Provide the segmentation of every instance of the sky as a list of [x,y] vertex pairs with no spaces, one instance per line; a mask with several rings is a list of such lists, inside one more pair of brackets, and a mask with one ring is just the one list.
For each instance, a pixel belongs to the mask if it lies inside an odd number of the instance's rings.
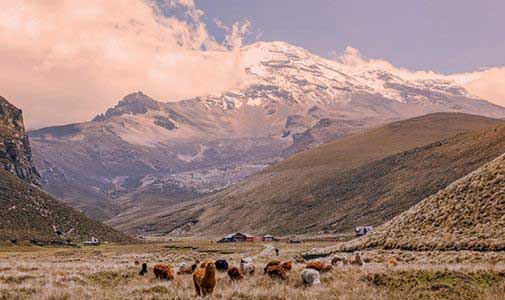
[[[251,1],[235,0],[196,0],[196,5],[204,11],[209,20],[217,18],[227,23],[247,18],[253,25],[253,34],[249,37],[249,41],[262,32],[260,39],[266,41],[283,40],[302,47],[314,53],[327,57],[333,52],[342,53],[347,46],[357,47],[364,56],[377,59],[384,59],[397,66],[414,70],[429,70],[445,73],[468,72],[482,67],[505,66],[505,0],[360,0],[356,1],[322,0],[255,0]],[[219,31],[211,24],[208,29],[214,36],[219,36]]]
[[351,54],[355,56],[352,61],[377,64],[403,72],[425,71],[446,74],[451,78],[466,78],[464,84],[473,94],[505,106],[505,34],[504,1],[436,0],[362,0],[358,1],[338,0],[132,0],[44,0],[0,0],[0,66],[0,94],[22,109],[29,128],[86,121],[114,105],[126,94],[140,90],[158,100],[172,101],[221,92],[247,84],[247,75],[240,62],[240,47],[253,42],[281,40],[300,46],[318,55],[333,58]]

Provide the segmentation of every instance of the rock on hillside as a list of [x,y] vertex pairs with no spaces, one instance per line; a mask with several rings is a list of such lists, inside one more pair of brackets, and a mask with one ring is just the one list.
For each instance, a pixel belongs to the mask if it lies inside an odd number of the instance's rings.
[[40,176],[32,163],[32,155],[27,135],[25,132],[23,120],[22,111],[11,104],[4,98],[0,96],[0,167],[8,171],[31,184],[38,185]]

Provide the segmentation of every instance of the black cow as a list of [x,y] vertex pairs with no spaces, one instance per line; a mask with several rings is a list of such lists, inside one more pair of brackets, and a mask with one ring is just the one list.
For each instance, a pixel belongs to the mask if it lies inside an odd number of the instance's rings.
[[225,260],[217,260],[215,263],[216,269],[221,272],[226,272],[228,270],[229,266],[227,261]]
[[142,267],[139,273],[139,276],[143,276],[148,273],[147,264],[148,263],[144,263],[143,262]]

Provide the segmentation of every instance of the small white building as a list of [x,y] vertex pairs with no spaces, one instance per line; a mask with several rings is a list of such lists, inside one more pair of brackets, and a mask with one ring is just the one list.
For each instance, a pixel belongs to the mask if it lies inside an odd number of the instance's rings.
[[262,238],[263,241],[266,242],[271,242],[275,239],[274,238],[272,235],[266,234],[268,235],[264,235]]
[[371,226],[365,226],[363,227],[356,227],[355,230],[356,237],[364,236],[365,235],[373,231],[373,227]]
[[91,239],[89,240],[84,242],[84,245],[100,245],[100,243],[99,239],[95,238],[96,237],[91,237]]

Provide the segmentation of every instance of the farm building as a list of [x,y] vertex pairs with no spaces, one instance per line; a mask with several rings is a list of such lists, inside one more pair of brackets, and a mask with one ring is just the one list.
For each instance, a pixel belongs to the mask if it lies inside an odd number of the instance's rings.
[[239,232],[239,233],[228,234],[227,236],[218,241],[218,243],[235,242],[253,242],[254,240],[254,236],[248,234],[244,234]]
[[87,241],[84,242],[84,245],[90,246],[91,245],[100,245],[100,241],[96,238],[95,237],[91,237],[91,239]]
[[259,242],[263,241],[263,237],[259,236],[253,236],[253,241],[255,242]]
[[233,236],[235,235],[233,234],[228,234],[228,235],[221,239],[216,242],[219,243],[223,243],[234,242]]
[[356,227],[355,230],[356,237],[359,237],[367,234],[373,231],[373,227],[371,226],[366,226],[364,227]]
[[262,238],[263,241],[266,242],[270,242],[274,241],[274,237],[272,235],[266,234],[268,235],[264,235]]

